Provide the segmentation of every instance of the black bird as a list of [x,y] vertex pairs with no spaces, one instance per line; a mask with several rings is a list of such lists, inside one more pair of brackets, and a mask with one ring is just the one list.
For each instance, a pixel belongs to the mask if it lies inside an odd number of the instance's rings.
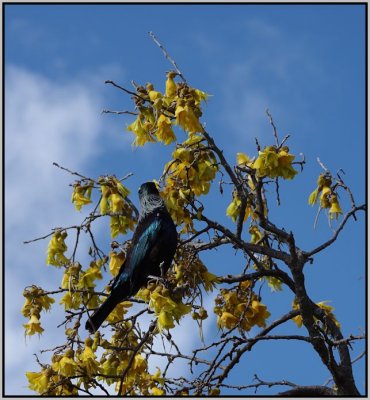
[[169,268],[173,259],[177,245],[177,233],[175,225],[170,216],[163,201],[160,196],[155,184],[152,182],[146,182],[139,188],[140,210],[138,224],[134,233],[131,245],[125,261],[122,266],[112,285],[111,292],[105,301],[92,315],[86,323],[86,329],[92,333],[96,332],[104,321],[113,310],[115,306],[125,299],[136,294],[140,288],[147,283],[149,275],[159,277],[165,274]]

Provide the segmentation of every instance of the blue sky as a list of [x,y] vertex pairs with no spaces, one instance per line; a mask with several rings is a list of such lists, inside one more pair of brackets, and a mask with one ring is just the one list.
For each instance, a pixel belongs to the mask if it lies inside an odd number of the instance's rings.
[[[22,291],[25,286],[36,283],[48,290],[59,286],[61,272],[45,266],[46,241],[23,245],[23,241],[47,234],[51,228],[75,224],[85,216],[75,212],[70,201],[70,176],[52,166],[52,161],[91,177],[112,173],[122,178],[128,171],[135,174],[127,183],[133,193],[132,200],[137,203],[136,192],[141,182],[159,178],[174,148],[154,145],[132,150],[132,136],[124,128],[133,118],[100,114],[103,109],[119,110],[132,108],[129,96],[103,83],[109,78],[130,89],[130,80],[143,84],[151,80],[159,91],[164,89],[165,72],[172,67],[148,36],[148,31],[153,31],[175,59],[189,83],[213,95],[204,109],[203,122],[232,163],[240,150],[252,156],[256,153],[255,136],[263,146],[273,143],[271,128],[265,114],[266,106],[271,111],[281,137],[290,133],[289,147],[294,154],[304,153],[307,163],[303,173],[290,182],[281,182],[281,206],[276,209],[272,198],[270,209],[275,223],[295,232],[297,244],[305,250],[311,249],[331,236],[332,232],[323,213],[315,230],[313,226],[316,210],[307,205],[307,197],[315,187],[317,176],[322,172],[316,157],[335,173],[341,167],[359,205],[365,201],[365,9],[363,5],[260,5],[6,5],[5,10],[5,238],[5,348],[5,394],[30,394],[24,372],[37,369],[33,354],[41,348],[54,347],[64,334],[55,328],[62,321],[58,310],[41,317],[47,332],[40,338],[24,339],[20,309],[23,303]],[[325,252],[315,257],[314,264],[306,267],[306,283],[311,298],[316,301],[330,300],[345,335],[362,333],[365,326],[365,231],[364,216],[360,214],[357,222],[351,220],[335,244]],[[233,383],[252,381],[255,372],[263,380],[289,380],[299,384],[323,384],[330,375],[305,343],[262,343],[242,361],[231,377]],[[241,259],[230,250],[203,256],[208,268],[216,274],[238,273]],[[293,298],[288,292],[272,293],[264,286],[263,300],[272,313],[271,321],[289,310]],[[208,215],[232,227],[224,211],[231,200],[229,190],[221,198],[214,189],[206,208]],[[354,365],[357,386],[363,394],[365,389],[364,360]],[[100,241],[108,250],[110,238],[105,225],[99,224],[97,234]],[[299,332],[290,321],[281,331],[287,333]],[[363,344],[354,344],[353,358],[362,352]],[[207,326],[209,335],[213,334],[215,321],[210,319]],[[344,212],[350,206],[343,194],[341,199]],[[277,390],[260,389],[259,394],[274,394]],[[178,340],[189,342],[188,336],[178,333]],[[192,329],[188,322],[184,322],[185,329]],[[207,304],[212,308],[212,297]]]

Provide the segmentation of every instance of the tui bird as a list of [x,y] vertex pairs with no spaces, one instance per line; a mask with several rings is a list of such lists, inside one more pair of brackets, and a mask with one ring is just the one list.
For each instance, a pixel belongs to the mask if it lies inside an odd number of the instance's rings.
[[177,245],[177,233],[175,225],[170,216],[163,201],[160,196],[155,184],[152,182],[146,182],[139,188],[140,210],[138,224],[134,233],[131,245],[125,261],[122,266],[112,285],[111,292],[105,301],[92,315],[86,323],[86,329],[92,333],[96,332],[104,321],[113,310],[115,306],[125,299],[136,294],[140,288],[146,284],[149,279],[148,276],[163,276],[169,268],[173,259]]

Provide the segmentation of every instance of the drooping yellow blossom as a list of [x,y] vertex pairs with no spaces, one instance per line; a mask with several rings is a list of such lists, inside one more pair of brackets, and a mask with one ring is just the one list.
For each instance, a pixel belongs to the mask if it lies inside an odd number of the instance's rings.
[[177,86],[175,82],[174,83],[174,78],[177,74],[177,73],[173,71],[169,71],[167,74],[167,79],[165,85],[165,94],[167,98],[173,98],[176,96],[177,92]]
[[293,179],[297,172],[292,166],[292,163],[295,157],[295,156],[289,153],[289,149],[285,146],[279,150],[274,146],[266,146],[263,151],[259,151],[259,155],[257,159],[253,162],[253,168],[256,169],[258,176],[266,176],[272,178],[281,177],[284,179]]
[[109,315],[106,320],[111,323],[115,323],[121,321],[124,317],[124,315],[128,312],[128,308],[132,307],[132,302],[128,301],[124,301],[120,303],[119,303]]
[[330,198],[330,207],[329,212],[330,218],[333,218],[337,219],[339,215],[339,214],[343,214],[343,213],[338,200],[337,195],[333,194],[332,194]]
[[39,315],[33,314],[32,314],[27,324],[23,324],[23,325],[25,329],[25,335],[30,336],[35,335],[33,334],[37,333],[41,334],[44,330],[41,326],[41,324],[39,320]]
[[270,315],[265,305],[261,303],[257,295],[251,291],[250,282],[246,281],[240,283],[237,289],[221,289],[220,294],[216,297],[214,311],[218,316],[217,323],[220,328],[224,328],[231,329],[237,326],[240,329],[248,331],[254,326],[264,327],[266,323],[266,320]]
[[68,236],[66,231],[62,232],[58,231],[53,234],[51,239],[49,242],[47,252],[47,259],[46,261],[47,265],[52,265],[60,267],[69,263],[69,259],[66,258],[64,254],[67,250],[67,246],[65,243],[65,238]]
[[118,273],[125,260],[126,255],[123,251],[117,252],[113,251],[109,253],[110,260],[109,263],[109,270],[113,277],[117,276]]
[[161,396],[165,395],[165,391],[164,390],[159,388],[155,386],[153,388],[152,386],[151,392],[152,390],[152,395],[155,396]]
[[78,309],[80,306],[82,302],[81,293],[76,292],[72,293],[73,292],[67,291],[63,296],[60,301],[60,305],[64,305],[65,310],[74,309]]
[[161,331],[165,329],[170,329],[175,326],[174,321],[178,322],[183,316],[191,311],[191,305],[184,305],[181,298],[172,299],[170,291],[161,285],[156,285],[150,281],[146,288],[141,288],[135,296],[149,302],[149,306],[154,312],[157,317],[158,315],[157,324],[158,330]]
[[151,108],[150,109],[145,107],[140,107],[140,112],[138,116],[134,122],[127,126],[126,130],[133,132],[136,137],[132,145],[139,146],[143,146],[147,142],[155,142],[155,138],[153,136],[153,130],[155,126],[155,118],[153,112]]
[[166,145],[168,145],[176,140],[176,137],[172,129],[172,124],[170,118],[167,117],[162,114],[158,117],[157,124],[157,129],[155,133],[156,136],[158,140],[162,142]]
[[208,314],[207,310],[203,307],[200,307],[199,311],[194,311],[192,314],[192,318],[195,320],[204,320],[208,318]]
[[82,206],[86,205],[91,203],[91,196],[93,185],[92,183],[87,184],[83,185],[82,186],[80,182],[77,182],[74,186],[74,190],[72,194],[72,201],[74,204],[77,211],[80,211]]
[[332,192],[331,191],[330,187],[324,186],[322,189],[320,197],[320,207],[323,208],[329,208],[330,206],[330,199],[329,201]]
[[217,322],[219,327],[222,328],[232,329],[238,322],[239,321],[237,317],[230,313],[225,311],[221,315],[218,319]]
[[85,372],[88,376],[93,376],[97,373],[99,372],[99,364],[96,360],[96,356],[92,349],[93,341],[90,337],[85,340],[85,346],[83,351],[79,354],[78,358]]
[[[241,201],[236,192],[234,192],[233,195],[233,199],[231,203],[229,205],[226,210],[226,215],[232,218],[233,221],[236,222],[238,217],[240,213],[241,205]],[[249,201],[248,200],[245,209],[245,213],[243,221],[244,223],[250,216],[253,220],[257,220],[257,216],[253,211],[252,207]]]
[[66,377],[70,377],[75,375],[78,369],[78,365],[74,359],[74,351],[71,349],[67,349],[67,350],[60,360],[57,361],[52,364],[52,367],[54,371]]
[[129,194],[130,192],[115,176],[98,179],[101,187],[102,197],[100,203],[100,213],[103,215],[110,212],[120,214],[111,216],[110,222],[111,234],[112,238],[116,237],[119,234],[126,234],[128,230],[134,230],[134,222],[133,211],[125,199]]
[[110,197],[111,203],[111,211],[114,213],[120,213],[123,209],[124,205],[124,201],[121,195],[117,193],[112,193]]
[[81,276],[77,285],[78,290],[79,289],[84,289],[93,288],[97,285],[94,283],[96,279],[102,279],[101,268],[100,270],[101,266],[97,262],[93,261],[94,262],[91,262],[89,267]]
[[317,187],[310,195],[308,200],[308,204],[312,205],[316,204],[318,199],[320,199],[320,208],[329,209],[329,214],[330,218],[338,218],[339,214],[342,214],[342,211],[336,193],[333,192],[332,183],[332,178],[326,173],[324,173],[319,175],[317,182]]
[[204,147],[202,135],[190,134],[186,141],[177,146],[172,155],[173,159],[166,164],[164,171],[166,175],[166,185],[162,193],[168,209],[177,226],[184,224],[181,232],[193,232],[193,222],[189,212],[186,207],[191,200],[196,196],[207,194],[218,170],[218,167],[214,153]]
[[180,125],[184,130],[189,133],[196,133],[198,132],[202,133],[204,130],[200,123],[198,118],[195,114],[193,109],[187,104],[183,100],[179,100],[176,107],[175,114],[176,120],[176,124]]
[[[325,311],[326,316],[329,318],[340,328],[340,324],[337,320],[335,316],[332,312],[334,309],[333,307],[326,304],[326,301],[322,301],[322,302],[315,303]],[[296,325],[300,328],[303,324],[303,320],[301,315],[299,315],[291,319],[296,323]],[[298,303],[295,298],[292,304],[293,311],[294,310],[299,310],[300,308]],[[317,317],[314,317],[314,320],[317,321]]]
[[26,372],[26,375],[29,382],[29,386],[28,386],[31,390],[35,391],[40,394],[44,394],[48,389],[50,382],[50,376],[53,372],[48,368],[44,368],[39,372]]
[[196,105],[198,105],[202,102],[200,101],[207,101],[209,96],[208,94],[198,89],[194,89],[193,91],[194,95],[193,97]]
[[212,291],[213,289],[219,281],[217,276],[208,271],[206,267],[199,257],[192,254],[188,251],[184,251],[178,250],[175,259],[175,264],[174,268],[175,276],[176,281],[179,286],[184,285],[189,285],[189,287],[194,288],[199,285],[202,285],[207,292]]
[[161,99],[162,95],[160,92],[154,90],[154,85],[151,83],[147,83],[146,87],[149,97],[150,101],[154,103],[159,99]]
[[334,307],[327,305],[327,301],[323,301],[316,303],[316,304],[325,311],[326,316],[332,320],[338,328],[340,328],[340,324],[333,313]]
[[247,154],[240,152],[238,152],[237,155],[237,165],[245,165],[251,167],[253,166],[253,161]]
[[32,285],[29,289],[27,288],[24,290],[23,295],[26,299],[26,300],[21,310],[22,314],[27,318],[30,318],[32,314],[36,309],[39,313],[43,308],[46,312],[50,310],[51,306],[55,301],[52,297],[48,296],[45,291],[41,288],[36,286],[37,285]]
[[252,225],[249,229],[249,233],[251,234],[251,238],[250,242],[254,244],[256,244],[258,243],[262,240],[263,236],[263,235],[259,229],[257,225]]

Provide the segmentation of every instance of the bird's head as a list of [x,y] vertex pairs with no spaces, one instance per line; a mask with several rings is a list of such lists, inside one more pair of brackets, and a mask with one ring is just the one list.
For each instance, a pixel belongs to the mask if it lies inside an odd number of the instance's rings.
[[159,208],[164,208],[165,206],[164,202],[160,196],[157,188],[154,182],[146,182],[141,185],[139,189],[139,196],[141,208],[140,213],[142,217],[151,212]]
[[154,182],[146,182],[141,185],[138,192],[139,193],[139,197],[140,199],[144,196],[152,195],[156,195],[159,196],[159,193],[157,188]]

